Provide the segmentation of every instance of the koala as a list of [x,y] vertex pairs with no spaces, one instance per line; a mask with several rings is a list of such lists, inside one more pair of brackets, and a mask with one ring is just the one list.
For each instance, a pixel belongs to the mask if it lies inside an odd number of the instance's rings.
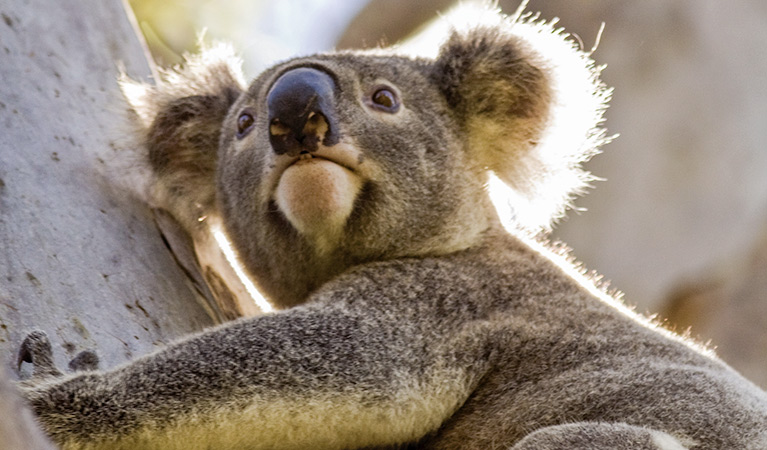
[[[767,449],[767,395],[710,352],[638,315],[586,277],[561,250],[529,237],[533,231],[545,231],[589,182],[590,176],[579,167],[607,140],[600,123],[609,94],[592,59],[555,26],[530,15],[507,17],[489,10],[473,26],[452,30],[435,57],[410,57],[395,48],[325,53],[291,59],[268,68],[246,87],[232,58],[207,51],[166,75],[154,86],[128,83],[134,109],[147,126],[142,133],[146,157],[153,174],[152,202],[170,212],[192,236],[213,217],[221,222],[241,262],[277,311],[222,324],[119,367],[61,375],[52,366],[46,336],[36,333],[25,344],[26,359],[35,363],[36,376],[21,387],[43,430],[63,449],[544,449]],[[506,229],[490,199],[488,184],[493,174],[511,190],[518,231]]]

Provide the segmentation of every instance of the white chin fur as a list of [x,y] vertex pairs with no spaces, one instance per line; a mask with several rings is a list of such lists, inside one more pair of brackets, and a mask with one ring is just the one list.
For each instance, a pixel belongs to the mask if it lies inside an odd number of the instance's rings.
[[281,176],[274,194],[274,198],[278,206],[288,220],[299,232],[313,242],[320,253],[333,249],[341,236],[345,224],[352,211],[354,203],[362,185],[361,178],[349,170],[331,161],[319,158],[313,158],[305,160],[300,160],[286,169]]

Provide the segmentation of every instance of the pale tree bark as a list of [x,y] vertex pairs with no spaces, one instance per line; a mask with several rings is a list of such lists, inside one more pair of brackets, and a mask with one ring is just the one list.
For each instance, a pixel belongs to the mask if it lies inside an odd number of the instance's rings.
[[[0,3],[0,239],[0,358],[3,378],[15,378],[18,347],[29,330],[40,329],[50,336],[57,365],[63,368],[81,350],[95,350],[103,367],[111,367],[156,348],[181,335],[202,329],[216,322],[193,281],[177,264],[165,244],[146,205],[113,182],[120,175],[110,166],[132,150],[124,121],[126,107],[117,86],[120,64],[133,78],[148,79],[151,72],[143,49],[121,0],[79,2],[19,1]],[[25,431],[26,419],[17,413],[20,404],[5,392],[11,388],[7,379],[0,382],[0,442],[4,448],[46,448],[44,443],[19,444],[18,436],[35,436]]]
[[42,433],[35,423],[32,412],[28,409],[16,392],[7,377],[6,371],[0,367],[0,448],[7,450],[51,450],[55,448]]

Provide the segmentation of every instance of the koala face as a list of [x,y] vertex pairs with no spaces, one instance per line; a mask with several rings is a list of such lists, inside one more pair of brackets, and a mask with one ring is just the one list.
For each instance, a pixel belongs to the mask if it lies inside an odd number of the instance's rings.
[[[274,268],[296,280],[296,271],[313,274],[312,280],[323,280],[353,264],[371,260],[449,252],[468,247],[488,224],[488,205],[483,190],[485,180],[466,153],[460,135],[460,126],[431,77],[431,66],[416,60],[354,53],[293,60],[273,68],[256,79],[231,107],[222,127],[217,188],[225,225],[247,266],[265,279],[275,278]],[[310,291],[315,283],[301,288]]]
[[190,60],[184,69],[166,73],[165,82],[155,86],[124,83],[124,90],[140,92],[129,100],[147,126],[146,147],[155,178],[150,201],[176,217],[193,236],[207,217],[220,216],[241,260],[276,307],[289,307],[305,301],[313,290],[356,264],[395,258],[443,254],[471,247],[491,228],[501,226],[485,189],[491,171],[515,194],[513,208],[519,227],[534,232],[547,229],[591,179],[579,167],[606,139],[599,125],[609,93],[600,82],[592,60],[548,24],[520,21],[514,23],[495,14],[491,22],[463,31],[453,30],[435,58],[412,58],[388,49],[323,54],[289,60],[267,70],[244,88],[235,63],[205,53]]

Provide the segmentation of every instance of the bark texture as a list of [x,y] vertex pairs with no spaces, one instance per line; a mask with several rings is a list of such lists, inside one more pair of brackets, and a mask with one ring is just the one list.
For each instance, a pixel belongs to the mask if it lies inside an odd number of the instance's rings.
[[[105,368],[148,352],[177,337],[214,324],[192,282],[176,264],[155,225],[151,212],[139,199],[120,186],[132,183],[126,174],[134,169],[125,164],[136,149],[126,137],[126,108],[118,88],[119,65],[133,78],[148,79],[151,70],[123,3],[118,0],[78,3],[31,0],[0,4],[0,164],[0,358],[7,369],[15,367],[17,350],[26,333],[34,329],[46,330],[52,341],[57,365],[66,369],[68,361],[83,349],[96,350]],[[122,169],[116,168],[115,161],[122,161]]]

